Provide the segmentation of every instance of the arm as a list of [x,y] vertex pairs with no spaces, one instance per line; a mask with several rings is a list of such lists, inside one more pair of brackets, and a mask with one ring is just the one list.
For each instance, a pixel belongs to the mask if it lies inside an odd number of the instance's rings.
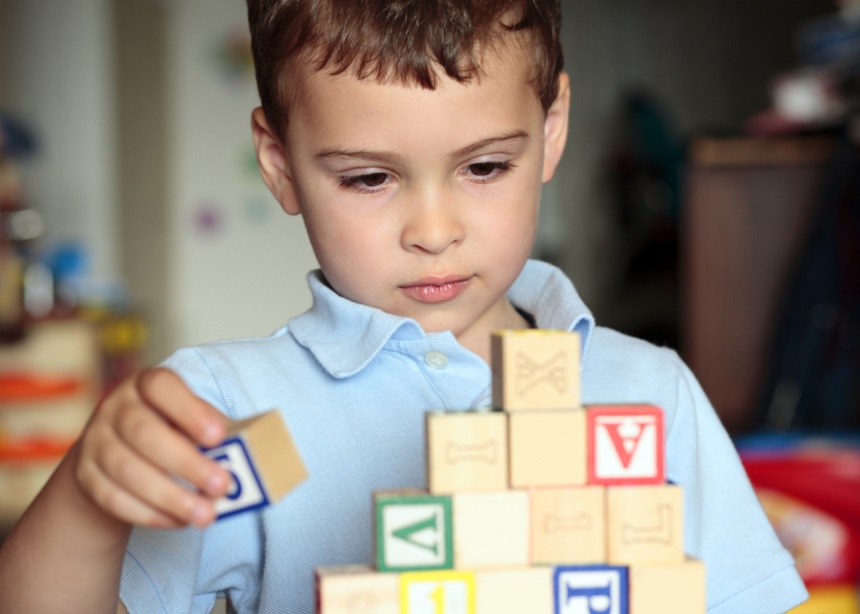
[[[164,369],[152,369],[132,376],[105,399],[93,416],[78,441],[0,548],[0,593],[9,611],[117,612],[119,583],[125,548],[134,523],[160,528],[173,528],[190,525],[205,526],[214,520],[213,498],[225,493],[229,480],[224,470],[198,452],[198,445],[215,445],[224,435],[224,419],[218,411],[190,393],[178,376]],[[200,495],[179,485],[174,475],[199,488]]]

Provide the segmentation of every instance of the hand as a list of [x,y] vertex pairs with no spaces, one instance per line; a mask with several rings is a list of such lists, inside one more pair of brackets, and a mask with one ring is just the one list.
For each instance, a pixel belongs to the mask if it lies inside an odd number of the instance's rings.
[[[230,482],[229,474],[214,461],[204,456],[198,446],[215,446],[225,437],[226,419],[219,411],[192,393],[178,375],[164,368],[154,368],[141,371],[129,377],[107,396],[93,414],[77,445],[74,474],[79,487],[94,504],[112,516],[127,523],[160,528],[176,528],[191,525],[203,527],[215,520],[214,500],[226,493]],[[183,486],[176,478],[183,480],[188,484]]]

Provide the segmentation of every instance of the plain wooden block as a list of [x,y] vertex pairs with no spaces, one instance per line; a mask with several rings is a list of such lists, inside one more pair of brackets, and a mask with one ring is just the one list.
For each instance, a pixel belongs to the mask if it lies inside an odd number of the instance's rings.
[[660,484],[665,482],[664,441],[664,419],[662,409],[649,405],[598,405],[587,407],[588,483],[609,485]]
[[637,614],[705,614],[707,608],[706,597],[706,579],[705,566],[702,561],[689,558],[680,564],[650,564],[638,563],[630,566],[630,599],[631,611]]
[[553,571],[551,567],[524,567],[505,569],[482,569],[475,571],[476,595],[476,614],[553,614],[552,585],[552,575]]
[[381,571],[400,571],[452,569],[453,562],[452,499],[446,495],[435,495],[415,490],[381,491],[374,493],[376,550],[376,568]]
[[531,504],[531,563],[541,565],[551,565],[597,563],[604,563],[606,559],[605,512],[605,488],[601,486],[580,486],[573,487],[537,489],[530,492]]
[[581,341],[578,333],[554,330],[525,329],[494,332],[491,339],[491,356],[493,387],[493,402],[496,408],[507,410],[570,409],[580,408],[580,367]]
[[509,453],[510,460],[509,485],[513,488],[522,488],[582,485],[586,484],[586,412],[582,409],[568,410],[546,410],[508,413]]
[[453,495],[454,567],[459,569],[488,567],[525,566],[529,564],[529,497],[526,491],[501,491],[497,492],[459,493]]
[[608,562],[615,564],[652,563],[679,563],[684,560],[683,519],[683,492],[679,486],[666,484],[657,486],[620,486],[607,488],[607,518]]
[[606,565],[589,565],[585,566],[561,566],[554,568],[553,589],[555,614],[639,614],[629,608],[629,576],[627,567]]
[[399,614],[399,579],[397,574],[375,572],[370,566],[362,565],[320,568],[316,569],[317,603],[317,614]]
[[428,486],[432,494],[449,494],[457,492],[492,491],[506,488],[508,465],[506,416],[502,412],[480,411],[464,411],[460,412],[427,412],[426,417],[426,427]]
[[475,574],[470,571],[455,570],[457,571],[442,571],[410,572],[401,574],[399,579],[400,593],[400,614],[475,614]]
[[215,508],[219,519],[263,507],[280,499],[307,477],[307,470],[279,411],[273,410],[248,419],[231,423],[225,440],[218,446],[203,450],[206,455],[218,462],[229,471],[233,479],[230,490],[226,496],[216,501]]

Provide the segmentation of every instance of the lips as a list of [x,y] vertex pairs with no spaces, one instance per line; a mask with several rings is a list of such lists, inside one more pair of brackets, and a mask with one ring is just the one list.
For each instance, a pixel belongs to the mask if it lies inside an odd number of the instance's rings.
[[411,298],[420,302],[430,304],[446,302],[457,298],[468,286],[471,281],[472,277],[450,276],[442,277],[429,277],[410,284],[400,286],[404,293]]

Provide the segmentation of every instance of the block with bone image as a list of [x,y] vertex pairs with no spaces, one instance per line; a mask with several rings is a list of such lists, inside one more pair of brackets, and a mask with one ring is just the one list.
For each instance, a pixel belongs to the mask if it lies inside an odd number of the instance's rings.
[[507,487],[508,461],[507,427],[505,415],[498,412],[478,411],[445,412],[440,411],[426,413],[427,479],[429,492],[436,494],[447,494],[462,492],[503,490]]

